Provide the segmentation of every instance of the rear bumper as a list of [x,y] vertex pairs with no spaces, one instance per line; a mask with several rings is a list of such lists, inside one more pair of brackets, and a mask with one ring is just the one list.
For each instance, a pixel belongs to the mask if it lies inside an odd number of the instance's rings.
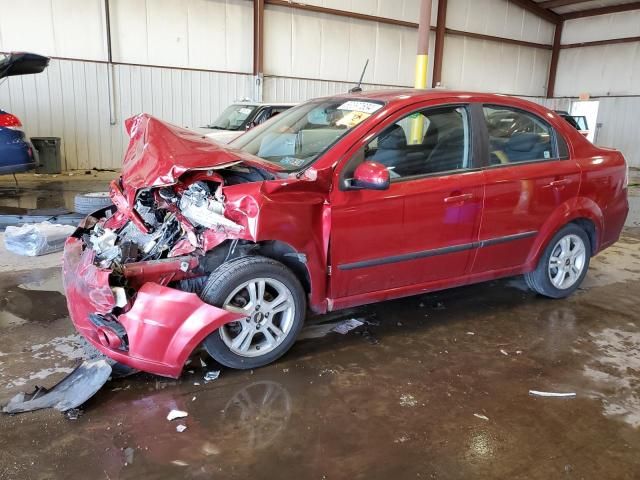
[[[94,255],[90,249],[83,250],[82,241],[78,238],[70,237],[65,245],[63,274],[64,286],[70,317],[75,327],[90,343],[107,356],[119,362],[140,370],[159,375],[177,378],[190,354],[208,335],[224,324],[237,320],[240,316],[202,302],[197,295],[170,288],[152,281],[145,281],[137,292],[135,298],[127,311],[117,316],[112,313],[115,306],[115,299],[109,283],[110,271],[96,267],[93,263]],[[95,318],[104,318],[110,320],[105,324],[100,325]],[[118,328],[111,329],[107,326],[115,321]],[[140,262],[138,271],[148,272]]]
[[25,140],[4,143],[0,140],[0,174],[7,174],[25,172],[36,168],[38,164],[38,159],[37,152],[29,142]]
[[598,251],[601,251],[610,246],[618,241],[624,227],[629,211],[629,205],[627,191],[625,190],[623,195],[619,198],[619,200],[609,205],[605,212],[604,219],[604,229],[601,242]]

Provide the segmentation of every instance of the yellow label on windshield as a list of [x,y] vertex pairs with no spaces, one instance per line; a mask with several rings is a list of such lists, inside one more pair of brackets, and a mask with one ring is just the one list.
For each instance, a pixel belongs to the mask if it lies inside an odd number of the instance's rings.
[[357,111],[352,111],[343,116],[344,117],[336,122],[336,125],[345,126],[349,128],[353,127],[360,123],[371,115],[370,113],[361,112]]

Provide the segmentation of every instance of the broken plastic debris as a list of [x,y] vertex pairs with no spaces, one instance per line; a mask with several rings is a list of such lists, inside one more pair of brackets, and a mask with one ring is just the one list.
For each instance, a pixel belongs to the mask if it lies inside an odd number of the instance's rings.
[[471,331],[466,332],[467,335],[475,335],[475,333]]
[[74,408],[67,410],[65,413],[66,418],[70,420],[77,420],[82,413],[79,409],[75,408]]
[[112,369],[106,360],[86,361],[73,370],[70,374],[49,390],[37,386],[33,393],[29,394],[22,392],[13,397],[3,409],[4,412],[9,414],[31,411],[47,408],[54,408],[62,412],[79,407],[95,394],[107,381],[111,375]]
[[205,382],[213,381],[217,379],[219,377],[220,373],[220,371],[210,371],[206,373],[204,377]]
[[364,324],[363,320],[355,319],[349,319],[339,323],[331,330],[337,333],[343,334],[343,335],[356,328]]
[[170,421],[175,420],[173,419],[183,418],[188,416],[188,412],[172,409],[167,416],[167,420]]
[[506,356],[509,356],[509,353],[507,352],[503,349],[502,350],[501,348],[500,353]]
[[474,413],[473,415],[478,418],[487,421],[489,421],[489,418],[486,416],[482,414]]
[[134,454],[135,450],[131,447],[128,447],[124,449],[125,466],[128,465],[133,464],[134,458]]
[[176,430],[179,434],[180,433],[184,432],[187,428],[187,426],[182,424],[180,424],[176,426]]
[[37,256],[61,251],[67,238],[75,231],[76,226],[54,224],[46,221],[36,224],[25,224],[19,227],[13,226],[7,226],[5,230],[4,240],[6,249],[18,255],[33,256]]
[[533,396],[548,397],[558,397],[571,398],[576,396],[576,393],[574,392],[561,393],[557,392],[548,392],[532,390],[529,390],[529,394]]

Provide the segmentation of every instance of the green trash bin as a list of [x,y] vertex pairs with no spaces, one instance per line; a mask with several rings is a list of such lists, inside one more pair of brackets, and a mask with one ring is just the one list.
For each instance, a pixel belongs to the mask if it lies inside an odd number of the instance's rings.
[[39,164],[36,168],[36,173],[53,174],[57,174],[61,173],[61,137],[31,137],[31,140],[34,147],[38,152],[39,160]]

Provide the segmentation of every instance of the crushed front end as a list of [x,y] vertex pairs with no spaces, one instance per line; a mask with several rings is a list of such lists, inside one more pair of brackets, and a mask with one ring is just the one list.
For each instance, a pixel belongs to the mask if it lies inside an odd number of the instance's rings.
[[[258,211],[254,195],[264,180],[276,179],[276,173],[259,159],[211,142],[192,131],[180,128],[145,114],[141,114],[125,121],[130,140],[119,179],[111,183],[110,192],[113,205],[88,216],[66,243],[64,254],[64,285],[71,319],[79,332],[101,351],[118,362],[155,374],[178,378],[188,357],[204,339],[222,325],[242,317],[203,302],[198,295],[211,272],[224,261],[246,253],[254,246]],[[228,199],[229,187],[234,187],[236,193]]]
[[[189,355],[209,334],[226,323],[238,320],[239,316],[203,302],[197,294],[206,280],[208,272],[232,253],[245,228],[225,216],[224,199],[221,194],[223,181],[219,174],[209,171],[188,173],[185,181],[179,181],[172,185],[126,191],[119,182],[112,182],[111,191],[114,206],[98,211],[86,218],[64,246],[64,286],[71,318],[78,331],[91,343],[112,359],[135,368],[159,375],[178,377]],[[226,248],[210,251],[224,241]]]

